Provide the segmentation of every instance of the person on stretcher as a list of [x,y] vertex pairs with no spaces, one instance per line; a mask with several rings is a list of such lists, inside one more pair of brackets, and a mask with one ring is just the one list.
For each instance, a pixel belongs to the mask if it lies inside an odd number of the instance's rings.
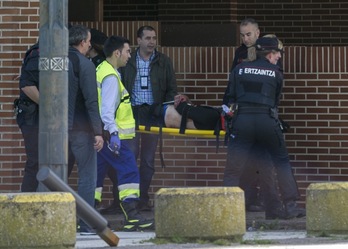
[[211,130],[215,130],[219,125],[218,129],[221,129],[220,121],[221,115],[219,109],[214,107],[193,105],[189,99],[186,95],[179,94],[174,97],[174,101],[167,103],[163,104],[163,114],[165,126],[169,128],[192,129]]

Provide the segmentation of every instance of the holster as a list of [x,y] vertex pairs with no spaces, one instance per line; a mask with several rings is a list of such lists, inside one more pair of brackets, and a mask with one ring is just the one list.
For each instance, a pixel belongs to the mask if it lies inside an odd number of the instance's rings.
[[270,109],[270,116],[275,119],[278,120],[278,109],[275,107],[271,108]]
[[23,113],[26,125],[33,125],[37,123],[38,119],[38,105],[35,103],[30,101],[20,100],[22,99],[17,99],[14,101],[15,109],[17,114],[22,113]]

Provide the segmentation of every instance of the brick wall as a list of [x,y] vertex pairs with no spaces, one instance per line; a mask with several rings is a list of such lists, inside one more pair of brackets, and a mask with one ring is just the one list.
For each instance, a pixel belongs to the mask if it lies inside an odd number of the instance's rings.
[[[348,158],[346,154],[348,147],[348,131],[346,127],[348,117],[347,58],[348,54],[346,46],[286,46],[284,55],[285,79],[284,95],[281,105],[282,117],[293,127],[285,136],[297,180],[304,200],[305,189],[311,182],[348,180]],[[0,192],[14,192],[19,191],[25,157],[21,135],[13,117],[12,102],[18,94],[18,77],[22,58],[26,49],[36,41],[38,36],[38,1],[14,1],[0,0],[0,89],[1,93],[0,132]],[[215,139],[207,139],[165,136],[163,149],[166,168],[161,169],[159,157],[156,158],[156,172],[151,189],[152,193],[162,187],[175,186],[221,186],[225,161],[226,151],[221,142],[219,152],[215,152]],[[177,74],[179,89],[187,94],[198,104],[219,105],[227,80],[235,47],[218,47],[214,46],[204,47],[170,47],[160,46],[159,50],[164,52],[172,58]],[[134,43],[135,30],[141,25],[148,23],[158,28],[161,23],[140,21],[138,22],[122,22],[86,23],[91,27],[96,27],[103,30],[110,35],[111,33],[127,36]],[[110,181],[106,180],[106,202],[110,197]],[[76,171],[68,183],[76,187]]]
[[313,0],[309,1],[289,0],[260,1],[256,0],[239,0],[237,5],[238,15],[238,21],[247,16],[253,17],[258,20],[262,31],[265,33],[275,33],[279,37],[283,39],[286,44],[299,45],[339,45],[343,45],[347,44],[348,38],[347,32],[348,26],[348,2],[339,0]]
[[[219,24],[234,23],[248,17],[253,17],[259,21],[262,33],[276,33],[286,44],[297,45],[322,45],[326,46],[339,45],[344,45],[348,43],[348,2],[340,0],[313,0],[309,1],[289,0],[275,0],[271,1],[249,0],[234,0],[236,1],[224,0],[220,1],[206,0],[197,1],[195,0],[173,0],[141,1],[142,4],[127,0],[119,1],[104,0],[105,5],[108,7],[104,9],[104,21],[146,20],[159,21],[165,26],[201,24]],[[238,45],[239,39],[230,41],[235,42],[229,45]],[[193,28],[191,32],[196,32]],[[209,40],[209,35],[205,38]],[[157,17],[155,9],[157,10]]]
[[20,189],[19,185],[21,181],[23,165],[25,159],[25,155],[22,138],[21,134],[14,120],[13,107],[13,100],[19,95],[18,84],[18,77],[22,58],[26,50],[29,46],[37,41],[39,24],[39,1],[0,1],[0,106],[1,110],[0,115],[0,192],[14,192]]

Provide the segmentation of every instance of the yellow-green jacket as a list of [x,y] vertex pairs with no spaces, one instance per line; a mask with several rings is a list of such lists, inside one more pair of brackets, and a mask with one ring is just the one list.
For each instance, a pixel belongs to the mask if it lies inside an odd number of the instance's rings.
[[135,135],[135,121],[133,116],[131,104],[129,95],[122,82],[118,74],[110,63],[105,60],[97,67],[97,75],[98,93],[98,97],[99,111],[101,111],[101,102],[102,98],[101,93],[102,85],[104,78],[111,75],[115,75],[118,81],[119,93],[121,93],[119,106],[116,108],[115,121],[118,128],[118,133],[121,140],[126,139],[132,139]]

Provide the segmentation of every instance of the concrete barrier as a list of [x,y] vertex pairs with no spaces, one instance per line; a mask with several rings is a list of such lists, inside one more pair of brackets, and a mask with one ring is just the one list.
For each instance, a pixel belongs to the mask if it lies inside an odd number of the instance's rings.
[[76,209],[75,200],[70,193],[55,192],[53,193],[43,192],[45,193],[6,193],[0,194],[0,248],[22,249],[33,248],[50,248],[59,249],[74,248],[76,241]]
[[161,238],[171,238],[175,237],[188,238],[216,239],[223,238],[241,240],[246,228],[245,209],[244,193],[239,187],[201,187],[199,188],[163,188],[156,192],[155,197],[155,224],[156,237]]
[[311,235],[334,234],[348,234],[348,214],[347,210],[348,204],[348,182],[329,182],[327,183],[313,183],[306,189],[306,211],[307,215],[306,220],[306,225],[307,233]]

